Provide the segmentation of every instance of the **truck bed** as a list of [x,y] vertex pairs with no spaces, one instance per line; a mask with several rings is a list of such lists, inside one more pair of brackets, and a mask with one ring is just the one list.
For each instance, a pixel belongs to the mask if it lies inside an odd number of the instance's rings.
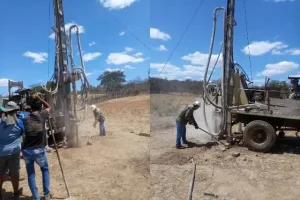
[[270,98],[270,108],[273,112],[272,114],[267,112],[254,110],[248,111],[243,110],[245,109],[240,109],[232,110],[231,113],[234,114],[254,115],[258,116],[267,117],[280,118],[285,119],[296,120],[300,120],[300,101],[298,100],[284,99]]

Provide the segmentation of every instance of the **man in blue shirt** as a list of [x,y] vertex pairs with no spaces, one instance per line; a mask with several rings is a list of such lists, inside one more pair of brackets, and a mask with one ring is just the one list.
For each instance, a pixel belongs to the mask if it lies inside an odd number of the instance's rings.
[[31,109],[30,105],[29,105],[26,103],[25,102],[22,106],[23,110],[19,111],[18,116],[19,114],[19,118],[23,119],[24,117],[28,116],[29,113],[30,115]]
[[[4,176],[8,169],[11,174],[11,180],[14,192],[14,197],[18,198],[22,191],[22,187],[19,191],[19,177],[20,161],[21,141],[21,137],[24,132],[24,126],[22,120],[18,119],[16,115],[19,108],[15,102],[11,101],[6,104],[6,106],[2,110],[3,112],[2,117],[0,120],[0,191],[2,191],[3,181],[4,183]],[[0,193],[0,199],[2,196]]]

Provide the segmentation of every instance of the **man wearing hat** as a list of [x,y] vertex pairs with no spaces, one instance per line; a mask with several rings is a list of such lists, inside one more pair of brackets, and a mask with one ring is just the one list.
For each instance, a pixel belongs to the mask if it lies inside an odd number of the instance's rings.
[[194,118],[193,112],[199,108],[200,107],[200,103],[199,101],[195,101],[193,105],[185,107],[180,113],[177,118],[176,121],[177,132],[176,143],[176,148],[178,149],[182,148],[181,141],[182,139],[183,144],[188,145],[189,143],[186,139],[186,124],[189,123],[190,125],[194,125],[194,126],[197,130],[199,127],[197,123]]
[[[0,190],[1,192],[4,180],[5,173],[6,173],[8,169],[11,175],[11,180],[14,192],[14,198],[18,198],[22,191],[23,188],[19,189],[19,177],[20,161],[21,141],[21,137],[24,132],[24,126],[22,120],[17,118],[17,111],[19,108],[15,102],[9,101],[4,108],[1,108],[2,112],[2,116],[0,120],[0,179]],[[2,196],[0,194],[0,199]]]
[[95,119],[95,121],[93,125],[94,127],[94,129],[99,121],[100,126],[99,124],[100,128],[100,136],[104,136],[106,135],[105,130],[104,123],[105,119],[104,115],[101,110],[94,105],[91,105],[91,109],[92,108]]

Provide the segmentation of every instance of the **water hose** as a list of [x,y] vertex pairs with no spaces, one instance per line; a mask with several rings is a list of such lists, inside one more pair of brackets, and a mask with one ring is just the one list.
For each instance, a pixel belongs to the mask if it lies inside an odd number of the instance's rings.
[[[223,118],[221,126],[222,128],[220,132],[218,133],[214,133],[211,131],[207,121],[207,118],[205,110],[205,103],[207,99],[215,108],[223,109],[222,110],[224,111],[225,104],[224,99],[224,81],[226,80],[222,79],[221,85],[222,91],[222,106],[217,105],[208,98],[207,97],[207,87],[210,85],[207,85],[207,76],[212,54],[214,44],[216,28],[216,22],[217,18],[216,13],[221,10],[223,10],[225,14],[225,8],[221,7],[218,7],[214,10],[213,27],[211,40],[209,53],[206,67],[204,76],[203,85],[203,89],[204,93],[203,98],[204,103],[202,107],[204,122],[206,127],[208,131],[206,132],[210,133],[210,135],[214,136],[218,136],[225,127],[226,115],[223,114]],[[224,17],[224,25],[225,23],[225,18],[226,14]]]

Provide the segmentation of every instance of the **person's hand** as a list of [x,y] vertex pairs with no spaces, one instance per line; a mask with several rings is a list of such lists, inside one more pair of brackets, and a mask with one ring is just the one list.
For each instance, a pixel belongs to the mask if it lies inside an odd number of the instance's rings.
[[39,97],[37,93],[36,93],[32,95],[33,100],[34,99],[38,99]]
[[195,129],[199,129],[199,126],[195,126]]

